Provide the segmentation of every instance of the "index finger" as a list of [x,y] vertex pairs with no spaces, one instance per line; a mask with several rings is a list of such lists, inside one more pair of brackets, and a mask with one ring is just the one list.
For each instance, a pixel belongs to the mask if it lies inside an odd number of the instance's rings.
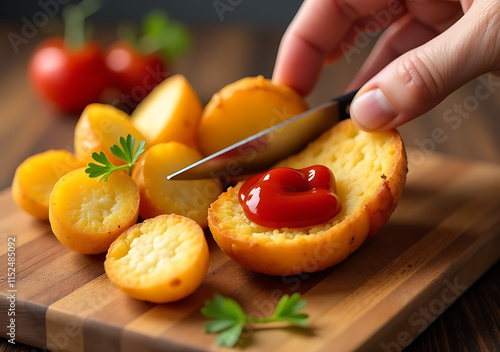
[[347,36],[356,22],[381,10],[388,7],[391,3],[402,7],[399,1],[387,0],[309,0],[304,2],[300,9],[285,33],[281,41],[273,74],[273,81],[278,84],[283,84],[291,87],[301,94],[306,95],[312,90],[320,74],[325,59],[343,40]]

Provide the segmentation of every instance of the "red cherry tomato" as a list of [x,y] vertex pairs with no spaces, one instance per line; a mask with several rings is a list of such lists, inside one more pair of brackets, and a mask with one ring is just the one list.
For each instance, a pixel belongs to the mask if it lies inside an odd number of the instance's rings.
[[133,101],[137,103],[141,101],[153,88],[164,80],[168,75],[167,67],[159,55],[155,53],[145,55],[139,52],[131,45],[123,41],[119,41],[112,46],[108,51],[106,57],[106,63],[109,70],[112,73],[114,85],[123,93],[130,96]]
[[78,49],[73,49],[66,47],[62,38],[51,38],[41,44],[32,55],[29,65],[29,73],[32,84],[38,93],[45,99],[64,112],[80,112],[90,103],[97,102],[104,89],[109,86],[109,73],[106,67],[101,47],[96,42],[88,42],[82,47]]
[[298,170],[290,168],[278,168],[252,177],[243,184],[239,192],[239,198],[246,216],[252,221],[262,226],[274,228],[280,228],[285,227],[294,228],[319,225],[335,217],[341,211],[341,204],[335,192],[336,188],[334,175],[329,169],[321,165],[317,165]]

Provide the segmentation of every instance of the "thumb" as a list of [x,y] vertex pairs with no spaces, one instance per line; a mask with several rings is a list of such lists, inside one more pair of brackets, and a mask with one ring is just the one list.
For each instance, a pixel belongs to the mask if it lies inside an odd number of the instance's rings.
[[484,0],[475,2],[464,16],[447,30],[429,42],[398,57],[365,84],[351,103],[351,118],[362,129],[370,131],[393,129],[417,117],[430,110],[452,92],[470,80],[484,73],[500,69],[500,38],[498,34],[500,6],[497,0]]

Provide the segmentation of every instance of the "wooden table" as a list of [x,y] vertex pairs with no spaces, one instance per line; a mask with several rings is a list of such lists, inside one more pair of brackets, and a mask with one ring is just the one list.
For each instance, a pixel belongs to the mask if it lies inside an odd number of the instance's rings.
[[[33,48],[45,37],[42,33],[31,39],[16,55],[7,40],[0,41],[0,107],[0,148],[3,152],[1,160],[3,165],[0,175],[0,190],[10,186],[15,168],[28,156],[49,149],[72,149],[74,127],[78,116],[60,114],[37,99],[30,88],[26,70],[28,57]],[[404,126],[400,130],[407,145],[416,149],[409,156],[410,167],[418,167],[419,156],[436,152],[444,152],[463,158],[500,163],[500,121],[497,116],[500,109],[500,78],[491,79],[484,77],[468,84],[447,99],[430,113]],[[240,27],[222,26],[218,28],[194,28],[195,45],[192,51],[179,63],[172,68],[173,72],[183,73],[192,84],[204,103],[221,87],[242,77],[260,74],[270,77],[280,36],[276,31],[260,29],[256,30]],[[418,337],[405,351],[485,351],[500,347],[498,327],[500,318],[498,303],[500,268],[497,263],[443,314]],[[318,86],[309,99],[312,105],[340,94],[366,56],[364,52],[351,54],[347,60],[325,70]],[[39,351],[31,347],[18,344],[14,347],[3,340],[0,344],[0,351]],[[0,29],[0,37],[5,38],[14,26],[2,25]],[[102,40],[107,43],[114,37],[103,30]]]

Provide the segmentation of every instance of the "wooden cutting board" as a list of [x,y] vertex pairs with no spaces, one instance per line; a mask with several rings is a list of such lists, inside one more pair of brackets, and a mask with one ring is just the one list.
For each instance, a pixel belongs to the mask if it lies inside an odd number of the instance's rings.
[[[9,189],[0,194],[0,259],[2,270],[0,285],[1,325],[2,337],[7,337],[9,294],[15,294],[15,341],[55,351],[125,351],[228,350],[214,346],[215,335],[203,332],[204,317],[199,313],[203,303],[217,292],[238,300],[248,314],[259,316],[270,315],[278,299],[283,293],[301,292],[308,303],[305,311],[310,315],[311,325],[307,329],[257,326],[245,330],[239,345],[247,351],[332,351],[399,351],[407,345],[454,301],[500,257],[500,166],[455,160],[441,155],[424,156],[422,152],[409,151],[410,173],[400,204],[388,223],[344,262],[323,272],[286,277],[271,277],[249,271],[231,260],[220,251],[208,232],[210,251],[210,268],[202,286],[192,295],[177,303],[158,305],[136,300],[122,293],[109,282],[103,268],[104,255],[88,256],[77,254],[63,247],[52,234],[48,223],[37,221],[20,211],[13,201]],[[8,256],[8,238],[15,238],[15,284],[10,288],[6,279]]]

